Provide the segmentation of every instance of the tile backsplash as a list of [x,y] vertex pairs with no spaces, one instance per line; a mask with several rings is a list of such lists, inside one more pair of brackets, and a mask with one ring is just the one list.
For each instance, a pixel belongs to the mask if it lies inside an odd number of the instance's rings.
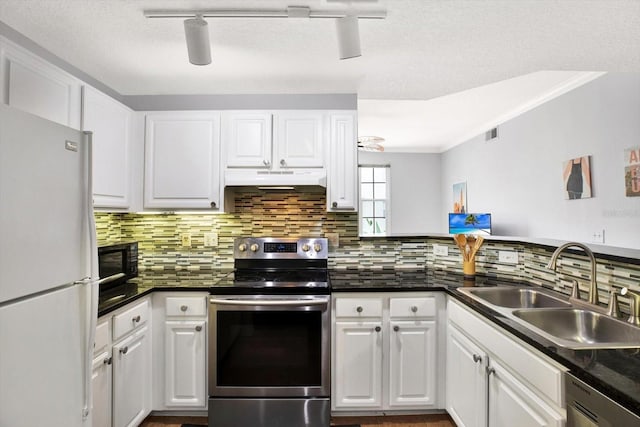
[[[96,223],[99,242],[104,243],[125,240],[139,241],[139,266],[141,270],[206,270],[229,269],[233,266],[233,240],[241,236],[324,236],[328,233],[339,233],[339,248],[330,247],[330,267],[335,268],[425,268],[461,272],[461,258],[459,250],[450,237],[414,237],[358,238],[358,217],[356,213],[326,213],[325,194],[290,191],[284,192],[239,192],[235,194],[236,211],[232,214],[168,214],[96,213]],[[508,279],[518,280],[553,288],[567,294],[571,292],[572,279],[577,279],[585,296],[589,283],[590,267],[588,259],[579,252],[561,254],[556,274],[545,267],[555,247],[527,243],[487,240],[476,255],[476,273]],[[607,303],[611,289],[618,289],[624,286],[640,291],[640,265],[606,257],[598,259],[597,272],[601,303]],[[499,251],[517,251],[518,264],[508,264],[499,262]],[[204,247],[204,233],[217,233],[218,247]],[[434,255],[433,244],[448,246],[448,256]],[[192,247],[182,247],[180,236],[189,232]],[[621,303],[626,303],[625,298],[620,298]]]

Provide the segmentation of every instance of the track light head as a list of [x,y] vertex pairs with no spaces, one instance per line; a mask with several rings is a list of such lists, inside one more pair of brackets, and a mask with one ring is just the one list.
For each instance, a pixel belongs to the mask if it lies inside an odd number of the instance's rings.
[[360,39],[358,21],[358,17],[354,15],[348,15],[337,19],[336,20],[336,26],[339,49],[339,58],[342,60],[361,56]]
[[208,31],[208,23],[199,15],[194,18],[186,19],[184,22],[185,33],[188,52],[189,62],[195,65],[207,65],[211,63],[211,56],[210,41]]

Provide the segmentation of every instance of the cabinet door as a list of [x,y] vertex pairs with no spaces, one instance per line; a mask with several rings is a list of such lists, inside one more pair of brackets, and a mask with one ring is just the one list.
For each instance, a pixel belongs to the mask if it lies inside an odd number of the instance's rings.
[[330,120],[329,155],[327,190],[327,208],[330,212],[343,210],[356,211],[358,206],[357,175],[357,151],[355,114],[346,114],[342,115],[331,115]]
[[335,364],[332,395],[335,408],[381,408],[382,402],[382,323],[378,322],[336,322],[335,329]]
[[38,57],[17,46],[3,40],[2,57],[2,62],[1,66],[4,70],[4,80],[0,90],[3,94],[3,102],[11,106],[35,115],[80,130],[80,82],[70,75]]
[[389,358],[389,406],[395,408],[417,407],[435,404],[437,378],[436,365],[436,321],[391,321],[390,325]]
[[115,427],[136,427],[143,420],[150,411],[149,407],[150,401],[151,358],[148,329],[145,327],[113,347],[113,414]]
[[108,96],[88,86],[84,86],[82,101],[82,130],[93,132],[92,143],[93,157],[92,162],[94,207],[128,208],[130,201],[129,193],[130,171],[129,155],[131,110]]
[[112,360],[110,352],[104,352],[94,358],[93,362],[92,377],[92,427],[111,427],[112,399]]
[[224,144],[226,167],[270,168],[272,153],[272,115],[268,113],[227,113],[223,115],[222,132],[222,140]]
[[[455,328],[449,325],[448,330],[446,368],[446,408],[458,427],[485,427],[487,420],[487,379],[485,368],[488,361],[487,354]],[[517,423],[512,425],[521,425]]]
[[275,115],[274,120],[276,124],[274,135],[275,144],[274,162],[278,163],[278,168],[301,167],[307,168],[324,166],[324,117],[322,113],[302,112],[283,112]]
[[161,113],[148,114],[146,118],[144,203],[146,208],[209,208],[218,209],[220,205],[220,166],[219,162],[220,144],[220,122],[218,113]]
[[557,413],[535,394],[509,373],[493,359],[490,364],[489,373],[489,427],[510,427],[514,426],[525,427],[563,427],[566,420],[564,416]]
[[205,321],[168,321],[165,325],[165,402],[166,406],[179,406],[204,407],[206,402],[205,378],[206,374],[206,326]]

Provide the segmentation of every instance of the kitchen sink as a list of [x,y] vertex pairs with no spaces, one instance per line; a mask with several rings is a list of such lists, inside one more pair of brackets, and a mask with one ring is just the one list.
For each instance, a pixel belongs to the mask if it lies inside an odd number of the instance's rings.
[[573,349],[622,348],[631,348],[640,347],[640,328],[627,323],[593,311],[575,308],[556,309],[519,309],[512,312],[513,316],[525,322],[551,341],[563,347]]
[[567,308],[572,306],[568,302],[550,295],[541,290],[529,288],[515,287],[488,287],[486,288],[463,288],[458,290],[461,292],[498,307],[517,308],[544,308],[563,307]]

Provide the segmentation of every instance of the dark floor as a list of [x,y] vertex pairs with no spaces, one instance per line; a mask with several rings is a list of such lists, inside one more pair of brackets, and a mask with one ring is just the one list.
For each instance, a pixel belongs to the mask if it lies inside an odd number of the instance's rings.
[[[421,415],[399,416],[371,417],[332,417],[332,425],[338,426],[359,424],[363,427],[457,427],[447,414],[441,415]],[[171,417],[149,416],[141,425],[141,427],[181,427],[181,423],[186,423],[207,425],[207,417]]]

